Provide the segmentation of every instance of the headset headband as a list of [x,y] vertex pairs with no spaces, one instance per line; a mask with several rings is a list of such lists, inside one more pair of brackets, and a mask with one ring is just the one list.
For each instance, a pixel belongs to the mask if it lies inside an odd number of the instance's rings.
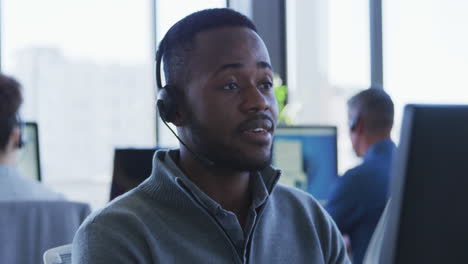
[[164,40],[163,40],[160,45],[158,50],[156,53],[156,77],[157,87],[160,89],[164,88],[163,87],[161,77],[161,64],[163,52],[163,44],[162,44]]

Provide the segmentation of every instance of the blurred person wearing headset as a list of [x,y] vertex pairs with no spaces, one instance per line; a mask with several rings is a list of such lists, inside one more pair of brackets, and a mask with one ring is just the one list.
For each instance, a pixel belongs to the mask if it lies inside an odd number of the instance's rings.
[[20,84],[14,79],[0,73],[0,201],[21,200],[60,200],[64,199],[63,195],[54,192],[38,182],[23,176],[16,167],[18,150],[22,147],[24,143],[22,137],[22,123],[19,117],[19,109],[23,101]]
[[326,205],[326,209],[335,221],[341,232],[349,239],[353,264],[361,264],[370,240],[388,199],[388,193],[391,162],[396,147],[390,137],[394,116],[394,106],[390,97],[382,88],[371,88],[360,92],[348,100],[348,116],[351,142],[356,155],[363,158],[363,163],[347,171],[337,182]]

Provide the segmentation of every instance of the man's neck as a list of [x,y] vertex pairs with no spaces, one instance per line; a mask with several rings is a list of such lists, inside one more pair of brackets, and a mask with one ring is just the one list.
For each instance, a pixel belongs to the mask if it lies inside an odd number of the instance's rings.
[[211,198],[218,203],[225,209],[233,212],[237,215],[238,219],[242,226],[247,215],[248,209],[251,203],[251,194],[249,186],[250,180],[250,174],[248,171],[242,172],[220,168],[204,166],[200,161],[196,160],[190,152],[180,149],[180,158],[178,164],[181,169],[190,179],[194,183]]
[[384,135],[380,135],[368,136],[364,142],[365,144],[364,148],[364,152],[363,156],[365,156],[368,152],[371,146],[381,141],[388,139],[390,139],[390,135],[388,134]]
[[14,166],[16,162],[16,158],[14,154],[12,153],[0,152],[0,165],[5,166]]

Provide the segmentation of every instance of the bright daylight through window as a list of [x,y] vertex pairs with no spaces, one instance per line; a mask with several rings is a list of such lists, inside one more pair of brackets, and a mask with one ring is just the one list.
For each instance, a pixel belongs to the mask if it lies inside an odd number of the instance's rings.
[[[87,202],[97,209],[108,201],[112,172],[114,149],[118,147],[154,147],[156,143],[156,124],[154,78],[154,53],[156,48],[153,37],[155,33],[159,41],[174,22],[194,11],[214,7],[226,7],[226,1],[215,0],[191,1],[179,1],[124,0],[120,1],[104,0],[66,0],[62,1],[50,0],[37,1],[27,0],[3,0],[1,4],[2,46],[1,62],[2,71],[17,78],[23,85],[24,101],[21,113],[24,120],[35,121],[39,123],[43,181],[57,191],[64,193],[69,199]],[[170,145],[172,139],[161,127],[161,144]],[[156,22],[154,16],[152,7],[156,7]]]
[[15,77],[23,84],[24,102],[21,112],[24,120],[36,121],[39,125],[43,179],[52,188],[65,194],[69,199],[89,202],[95,207],[100,207],[108,200],[112,169],[113,150],[117,146],[153,147],[155,143],[155,119],[153,77],[153,50],[151,36],[151,2],[143,0],[134,1],[90,0],[66,0],[62,1],[48,0],[37,1],[29,0],[2,0],[2,71]]

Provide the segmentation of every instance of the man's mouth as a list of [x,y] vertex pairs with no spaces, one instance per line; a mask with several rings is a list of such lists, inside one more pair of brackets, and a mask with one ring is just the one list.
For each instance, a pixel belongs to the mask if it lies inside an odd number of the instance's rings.
[[255,118],[245,121],[239,126],[241,133],[245,139],[253,143],[265,144],[271,142],[273,130],[274,130],[274,124],[273,120],[269,117],[265,115],[260,115]]
[[267,132],[267,130],[263,128],[253,128],[255,129],[246,130],[246,132],[257,133]]
[[265,132],[272,132],[274,128],[274,124],[273,120],[269,117],[265,115],[261,115],[254,118],[250,119],[243,122],[239,127],[241,132],[254,132],[258,133]]

